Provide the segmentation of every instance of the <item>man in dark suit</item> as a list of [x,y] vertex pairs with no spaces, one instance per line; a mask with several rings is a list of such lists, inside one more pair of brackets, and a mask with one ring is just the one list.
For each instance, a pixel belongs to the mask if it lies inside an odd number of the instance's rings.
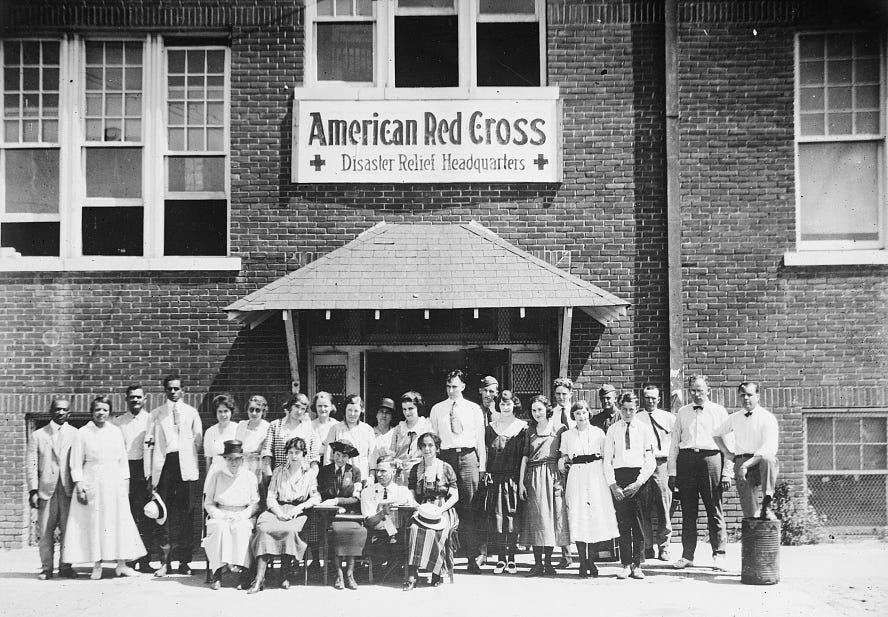
[[[40,580],[52,579],[54,558],[54,532],[57,527],[60,533],[60,546],[63,541],[73,488],[70,472],[69,458],[71,446],[77,435],[77,430],[67,423],[70,407],[69,399],[57,396],[51,401],[50,412],[51,421],[44,427],[32,433],[28,443],[26,457],[29,489],[29,504],[38,511],[39,550],[41,562]],[[59,562],[59,577],[77,578],[70,563]]]

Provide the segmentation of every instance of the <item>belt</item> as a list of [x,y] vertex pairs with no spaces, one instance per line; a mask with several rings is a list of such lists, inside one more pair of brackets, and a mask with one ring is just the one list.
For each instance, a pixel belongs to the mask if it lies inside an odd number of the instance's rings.
[[705,456],[711,456],[719,453],[721,451],[717,449],[712,450],[708,449],[684,448],[679,450],[680,452],[691,453],[700,455]]
[[469,448],[470,447],[458,447],[452,448],[442,449],[442,453],[466,454],[473,453],[477,450],[473,447]]
[[750,458],[756,455],[749,453],[744,453],[742,454],[737,454],[736,453],[735,458],[740,457],[745,457]]
[[307,501],[307,499],[298,499],[294,500],[284,501],[278,500],[278,504],[281,505],[299,505]]
[[592,454],[590,455],[579,455],[575,457],[571,460],[571,464],[575,465],[580,464],[585,464],[592,463],[599,460],[602,460],[602,456],[598,454]]
[[655,457],[655,459],[658,464],[664,462],[665,462],[668,460],[668,456],[663,456],[661,457],[657,456],[659,457]]

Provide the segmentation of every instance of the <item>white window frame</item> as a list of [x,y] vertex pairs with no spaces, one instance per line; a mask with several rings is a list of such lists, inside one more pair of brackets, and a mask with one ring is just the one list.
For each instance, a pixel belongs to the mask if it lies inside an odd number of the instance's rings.
[[[808,35],[853,34],[862,31],[854,30],[799,31],[794,38],[794,150],[796,245],[798,253],[789,252],[784,255],[786,265],[833,265],[865,263],[888,263],[888,257],[885,250],[888,237],[888,196],[886,192],[886,178],[888,174],[888,157],[886,153],[886,125],[888,121],[888,97],[885,92],[888,87],[888,63],[886,59],[886,39],[882,35],[880,41],[881,80],[880,95],[880,133],[836,136],[805,136],[801,135],[800,72],[800,38]],[[863,141],[880,143],[878,168],[879,172],[879,217],[878,226],[880,238],[876,241],[833,240],[821,241],[802,240],[801,222],[802,218],[800,152],[800,144],[813,143],[842,143]]]
[[[306,3],[305,14],[305,41],[303,86],[307,89],[341,87],[352,89],[385,89],[387,98],[415,98],[417,91],[429,92],[433,98],[459,98],[462,91],[467,90],[489,89],[493,91],[542,88],[547,86],[546,23],[546,0],[535,0],[535,14],[479,14],[479,0],[454,0],[455,11],[441,8],[398,8],[397,0],[377,0],[373,3],[374,17],[331,18],[317,15],[315,2]],[[394,41],[394,20],[396,15],[451,15],[455,12],[458,18],[459,54],[459,85],[451,88],[395,88]],[[523,22],[534,21],[539,22],[540,87],[477,86],[476,40],[476,24],[495,22]],[[315,23],[334,21],[338,19],[344,21],[374,21],[374,83],[331,81],[321,81],[317,79],[317,47]]]
[[[166,76],[167,48],[161,35],[117,36],[109,33],[92,36],[70,35],[60,38],[59,145],[8,143],[0,141],[1,149],[59,147],[59,174],[60,202],[59,215],[36,215],[41,220],[60,221],[60,255],[52,257],[14,256],[5,251],[0,256],[0,271],[141,271],[145,270],[216,271],[239,271],[242,259],[229,256],[231,239],[230,136],[231,125],[230,102],[231,83],[230,48],[216,43],[179,45],[174,38],[170,43],[170,49],[192,48],[224,50],[226,82],[224,90],[224,152],[209,152],[225,157],[225,195],[194,193],[167,193],[167,156],[183,154],[169,151],[167,145],[167,89]],[[87,147],[124,147],[138,145],[133,142],[92,142],[85,139],[85,75],[87,41],[143,41],[142,89],[142,195],[140,199],[86,198],[85,157]],[[226,199],[226,256],[165,256],[163,247],[165,199],[200,199],[210,197]],[[141,206],[143,210],[143,256],[83,256],[82,215],[85,207]],[[2,210],[5,197],[4,172],[0,174],[0,221],[11,222],[18,220],[36,221],[35,215],[3,215]],[[12,37],[8,40],[50,40],[52,37]],[[208,151],[193,151],[194,155],[207,155]]]

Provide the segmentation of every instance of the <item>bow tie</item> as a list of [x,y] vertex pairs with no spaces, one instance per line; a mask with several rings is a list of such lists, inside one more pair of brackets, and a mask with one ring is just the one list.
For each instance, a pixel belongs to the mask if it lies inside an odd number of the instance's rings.
[[693,407],[694,411],[702,411],[703,407],[702,405],[694,405]]
[[753,412],[752,411],[748,411],[744,413],[745,417],[749,417],[751,416]]

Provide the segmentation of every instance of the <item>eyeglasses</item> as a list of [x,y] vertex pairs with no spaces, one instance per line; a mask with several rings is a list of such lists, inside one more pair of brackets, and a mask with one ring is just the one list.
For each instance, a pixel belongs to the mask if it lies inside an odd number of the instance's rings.
[[54,410],[57,411],[67,411],[70,409],[67,407],[54,407]]

